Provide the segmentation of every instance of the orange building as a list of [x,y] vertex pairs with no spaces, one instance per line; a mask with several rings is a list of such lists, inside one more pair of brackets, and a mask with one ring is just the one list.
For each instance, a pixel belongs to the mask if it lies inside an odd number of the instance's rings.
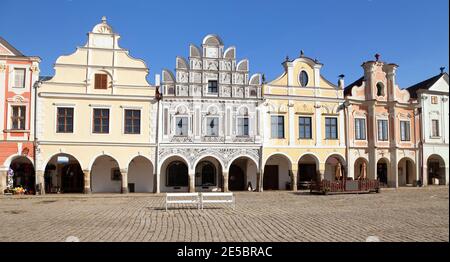
[[0,116],[0,192],[2,192],[8,187],[17,187],[22,186],[32,194],[35,190],[34,157],[34,90],[33,85],[38,80],[39,74],[39,66],[40,58],[36,57],[29,57],[24,55],[5,40],[0,37],[0,107],[2,110]]
[[[390,187],[396,187],[410,185],[416,185],[419,180],[419,169],[418,165],[420,134],[418,104],[416,100],[410,98],[410,93],[405,89],[401,89],[396,83],[396,71],[398,67],[396,64],[389,64],[379,60],[379,55],[376,55],[376,61],[363,62],[364,76],[346,87],[344,94],[346,99],[346,113],[348,136],[347,152],[349,177],[357,178],[365,173],[371,179],[377,179],[383,184]],[[362,171],[367,166],[366,172]]]

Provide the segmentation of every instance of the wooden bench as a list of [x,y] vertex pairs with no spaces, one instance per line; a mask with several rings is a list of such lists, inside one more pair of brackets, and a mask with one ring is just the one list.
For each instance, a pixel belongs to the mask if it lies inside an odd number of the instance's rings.
[[200,207],[200,197],[199,193],[166,193],[165,209],[168,210],[168,205],[171,204],[193,204],[197,205],[198,210]]
[[200,193],[201,210],[202,209],[203,211],[204,204],[213,203],[229,203],[233,205],[233,209],[235,209],[235,198],[232,192],[228,193],[204,192],[205,193]]

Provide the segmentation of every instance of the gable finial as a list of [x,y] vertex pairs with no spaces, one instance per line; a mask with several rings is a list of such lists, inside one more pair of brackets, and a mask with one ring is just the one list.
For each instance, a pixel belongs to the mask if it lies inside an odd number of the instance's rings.
[[105,24],[107,21],[107,20],[106,16],[102,16],[102,20],[101,18],[102,22],[103,23]]
[[445,68],[446,67],[440,67],[440,70],[441,74],[444,74],[445,70],[444,72]]
[[304,51],[302,49],[300,52],[300,57],[304,57]]
[[381,55],[377,53],[376,52],[375,57],[377,62],[378,62]]

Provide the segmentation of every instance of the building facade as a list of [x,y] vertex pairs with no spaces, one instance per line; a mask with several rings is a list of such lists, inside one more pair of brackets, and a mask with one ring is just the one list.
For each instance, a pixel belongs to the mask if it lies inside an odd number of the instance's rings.
[[109,192],[113,193],[140,192],[155,192],[155,168],[157,102],[155,98],[155,87],[150,85],[146,78],[149,71],[144,61],[131,57],[128,51],[119,46],[119,36],[104,18],[88,34],[88,39],[86,44],[77,48],[73,54],[59,57],[54,65],[55,75],[50,79],[42,81],[38,89],[37,108],[36,181],[38,190],[43,193],[72,193]]
[[383,184],[390,187],[396,187],[410,185],[416,185],[419,180],[419,162],[420,122],[418,111],[418,105],[416,100],[411,98],[410,93],[396,84],[396,71],[398,67],[396,64],[389,64],[379,60],[379,55],[376,55],[376,60],[363,63],[364,75],[345,89],[347,124],[349,142],[347,148],[349,177],[357,178],[366,175],[371,179],[377,179]]
[[264,168],[262,188],[266,190],[288,189],[297,190],[298,186],[307,185],[313,181],[318,181],[322,179],[333,180],[342,176],[346,173],[345,140],[345,116],[342,107],[344,101],[342,80],[338,86],[331,83],[322,76],[320,72],[323,65],[316,60],[306,57],[302,51],[300,56],[292,61],[287,58],[283,64],[284,70],[283,74],[276,79],[264,85],[264,102],[262,106],[262,122],[264,139],[262,161]]
[[412,86],[408,88],[412,98],[417,99],[420,107],[420,115],[421,137],[419,161],[420,165],[420,179],[424,185],[448,185],[449,181],[449,78],[448,74],[444,72],[444,68],[441,68],[441,73],[435,76]]
[[0,119],[0,192],[2,192],[8,187],[22,187],[30,192],[34,192],[35,177],[34,158],[34,112],[34,83],[39,79],[39,68],[40,58],[36,57],[28,57],[23,54],[4,39],[0,37],[0,106],[1,110]]
[[191,44],[189,48],[189,58],[176,57],[175,75],[167,69],[162,72],[160,111],[159,118],[158,187],[158,192],[177,191],[231,191],[255,189],[259,180],[262,137],[259,116],[259,105],[262,99],[260,74],[249,75],[249,61],[245,59],[239,62],[236,59],[236,47],[225,48],[223,42],[217,35],[208,35],[203,40],[201,48]]

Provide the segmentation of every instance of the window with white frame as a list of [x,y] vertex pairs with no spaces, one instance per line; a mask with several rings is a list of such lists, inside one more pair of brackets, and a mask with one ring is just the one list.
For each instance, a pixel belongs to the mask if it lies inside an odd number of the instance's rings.
[[242,117],[238,118],[237,126],[237,130],[238,136],[249,136],[249,118],[247,117]]
[[439,137],[440,135],[439,124],[439,120],[435,119],[433,119],[432,122],[432,137]]
[[382,119],[377,121],[378,129],[378,140],[381,141],[387,141],[388,139],[388,120],[387,120]]
[[141,118],[141,110],[137,109],[137,110],[130,109],[126,109],[124,110],[125,118],[125,134],[140,134],[141,122],[140,124]]
[[26,70],[23,68],[15,68],[14,71],[14,88],[24,88],[25,86],[25,82]]
[[311,139],[312,137],[312,118],[310,117],[299,117],[299,138],[302,139]]
[[94,108],[93,111],[93,133],[102,134],[108,134],[109,132],[110,111],[109,109],[101,108]]
[[57,133],[73,133],[73,126],[74,108],[70,107],[58,107],[57,110]]
[[206,135],[209,136],[218,136],[219,126],[219,118],[217,117],[209,117],[205,120],[207,120],[206,131],[207,129]]
[[337,118],[335,117],[326,117],[325,120],[325,131],[326,139],[338,139],[338,133]]
[[285,137],[284,130],[284,116],[271,116],[271,137],[275,139],[282,139]]
[[366,140],[366,120],[363,118],[356,118],[355,121],[355,139],[358,140]]
[[176,124],[175,129],[175,135],[178,136],[188,136],[188,117],[176,117],[175,120],[176,121],[175,124]]
[[400,121],[400,129],[401,141],[410,141],[410,121]]
[[12,109],[11,116],[11,129],[14,130],[25,130],[26,112],[26,106],[12,106],[11,109]]

